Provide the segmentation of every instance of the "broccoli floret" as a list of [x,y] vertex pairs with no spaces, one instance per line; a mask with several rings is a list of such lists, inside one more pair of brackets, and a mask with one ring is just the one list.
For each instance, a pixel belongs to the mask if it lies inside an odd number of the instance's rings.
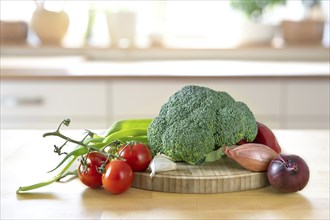
[[148,136],[149,146],[153,155],[159,153],[163,153],[170,157],[175,161],[184,161],[191,164],[195,164],[204,160],[207,154],[221,147],[235,144],[242,139],[253,140],[257,133],[257,125],[254,117],[252,113],[244,103],[235,101],[228,93],[220,91],[220,92],[204,87],[190,85],[184,87],[169,98],[169,101],[163,105],[158,116],[153,120],[148,128]]
[[218,147],[229,146],[239,142],[241,140],[252,141],[256,138],[257,130],[256,122],[254,116],[245,103],[239,102],[235,102],[229,105],[228,105],[223,108],[217,110],[215,125],[216,125],[216,131],[214,135],[215,143]]
[[[209,152],[213,150],[215,145],[213,136],[214,134],[214,126],[213,121],[215,120],[215,116],[214,112],[210,111],[209,108],[201,107],[194,110],[189,116],[184,119],[180,121],[175,122],[168,127],[165,131],[162,136],[162,153],[163,153],[170,157],[175,161],[185,161],[193,164],[195,163],[205,156],[205,152]],[[185,138],[178,138],[183,137]]]
[[155,118],[154,118],[152,122],[152,126],[149,126],[147,132],[149,144],[150,146],[150,141],[151,139],[152,147],[151,146],[150,149],[153,155],[155,155],[159,152],[162,152],[163,144],[161,140],[162,140],[163,133],[167,130],[167,126],[166,119],[164,116],[159,116]]

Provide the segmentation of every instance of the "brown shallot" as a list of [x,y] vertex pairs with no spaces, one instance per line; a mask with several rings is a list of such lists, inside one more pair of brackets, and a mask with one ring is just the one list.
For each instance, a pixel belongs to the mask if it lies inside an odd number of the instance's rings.
[[243,167],[251,171],[266,171],[271,161],[277,157],[279,155],[274,150],[263,144],[253,143],[247,143],[242,145],[241,145],[231,149],[228,147],[224,147],[224,153],[230,158],[234,160]]

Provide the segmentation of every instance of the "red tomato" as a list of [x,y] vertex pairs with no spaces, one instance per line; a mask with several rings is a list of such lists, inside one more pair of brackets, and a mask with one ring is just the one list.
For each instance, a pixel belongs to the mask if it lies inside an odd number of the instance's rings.
[[104,155],[98,152],[90,152],[87,156],[86,161],[87,165],[87,169],[85,170],[84,171],[84,167],[81,163],[78,168],[78,175],[81,182],[87,186],[91,188],[95,188],[103,186],[102,185],[102,174],[98,172],[98,170],[107,159],[107,156]]
[[114,160],[107,164],[105,173],[102,176],[102,180],[103,186],[105,190],[113,194],[118,194],[123,192],[129,189],[133,181],[133,173],[132,169],[129,164],[124,161],[120,160]]
[[146,144],[140,143],[136,143],[132,144],[126,145],[120,147],[118,151],[119,156],[125,159],[128,164],[132,167],[133,171],[143,171],[147,169],[149,164],[150,163],[152,159],[152,155],[150,150]]

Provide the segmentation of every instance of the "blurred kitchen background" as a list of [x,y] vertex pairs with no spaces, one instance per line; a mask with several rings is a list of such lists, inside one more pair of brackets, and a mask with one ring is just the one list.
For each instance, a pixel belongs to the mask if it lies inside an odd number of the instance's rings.
[[21,1],[1,0],[1,36],[1,129],[54,129],[63,118],[71,118],[72,122],[70,127],[76,129],[105,129],[114,121],[129,118],[155,117],[170,95],[186,84],[195,84],[229,92],[235,99],[245,102],[254,113],[257,119],[275,129],[329,129],[329,79],[330,75],[329,52],[330,40],[329,29],[329,16],[330,0],[230,0],[208,1],[129,1],[27,0]]

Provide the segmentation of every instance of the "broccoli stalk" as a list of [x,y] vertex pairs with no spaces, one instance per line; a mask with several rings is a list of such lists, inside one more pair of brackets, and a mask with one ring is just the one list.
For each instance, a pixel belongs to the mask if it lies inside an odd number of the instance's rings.
[[184,87],[169,98],[169,101],[163,105],[158,116],[152,121],[148,128],[148,136],[149,146],[153,154],[162,153],[170,157],[175,161],[183,161],[192,164],[197,164],[216,160],[222,157],[221,148],[235,144],[243,139],[250,141],[254,140],[257,134],[257,124],[253,114],[245,104],[241,102],[236,102],[228,93],[220,91],[220,92],[204,87],[190,85]]

